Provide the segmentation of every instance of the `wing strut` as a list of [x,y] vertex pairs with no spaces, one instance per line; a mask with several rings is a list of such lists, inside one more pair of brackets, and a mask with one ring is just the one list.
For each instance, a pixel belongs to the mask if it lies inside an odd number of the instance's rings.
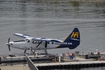
[[44,52],[45,50],[45,55],[47,55],[48,54],[47,49],[47,40],[45,43],[45,47]]
[[26,50],[25,48],[24,53],[26,53],[27,49]]
[[39,43],[36,47],[37,49],[38,47],[42,42],[43,41],[39,42]]
[[47,48],[47,40],[45,43],[45,48]]

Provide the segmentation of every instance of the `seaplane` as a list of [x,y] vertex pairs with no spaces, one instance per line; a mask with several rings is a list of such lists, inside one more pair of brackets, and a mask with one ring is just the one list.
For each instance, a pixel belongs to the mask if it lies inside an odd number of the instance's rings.
[[18,33],[14,33],[14,35],[25,39],[14,41],[10,41],[10,38],[8,38],[8,43],[6,43],[8,47],[9,51],[11,51],[10,47],[11,47],[24,50],[24,52],[25,54],[27,50],[32,50],[30,51],[35,52],[37,50],[45,50],[46,55],[47,53],[47,49],[53,49],[60,48],[64,48],[75,49],[78,45],[79,47],[80,41],[80,33],[78,28],[74,28],[72,32],[66,37],[64,37],[66,38],[62,40],[50,38],[39,38],[31,37],[30,35]]

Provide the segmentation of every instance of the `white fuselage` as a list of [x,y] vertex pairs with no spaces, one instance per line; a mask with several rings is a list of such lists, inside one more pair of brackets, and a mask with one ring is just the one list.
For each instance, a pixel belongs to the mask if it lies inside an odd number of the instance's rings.
[[[33,49],[37,50],[41,49],[45,49],[45,42],[35,41],[29,40],[29,38],[27,42],[27,40],[13,41],[10,42],[11,47],[21,49],[25,50],[23,49],[25,49],[29,50],[30,48]],[[54,43],[56,42],[47,42],[47,49],[52,49],[56,48],[61,44]],[[58,40],[61,42],[63,41]]]

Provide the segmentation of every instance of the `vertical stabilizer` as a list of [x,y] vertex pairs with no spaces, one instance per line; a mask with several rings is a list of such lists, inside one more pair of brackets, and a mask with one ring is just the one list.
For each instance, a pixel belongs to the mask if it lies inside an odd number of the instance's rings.
[[80,43],[80,33],[78,28],[74,28],[74,29],[70,35],[65,38],[64,42],[69,42],[73,44],[70,46],[69,45],[69,49],[73,49],[77,47]]

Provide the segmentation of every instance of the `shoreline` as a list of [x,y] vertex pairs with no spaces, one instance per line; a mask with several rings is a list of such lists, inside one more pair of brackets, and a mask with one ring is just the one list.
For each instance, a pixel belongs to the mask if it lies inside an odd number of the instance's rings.
[[99,3],[103,3],[104,2],[105,4],[105,0],[34,0],[32,1],[41,2],[88,2]]
[[[99,5],[100,4],[105,5],[105,0],[30,0],[37,3],[56,3],[54,4],[63,3],[71,3],[75,5],[76,4],[89,3],[91,3]],[[28,1],[29,0],[27,0],[27,1]]]

